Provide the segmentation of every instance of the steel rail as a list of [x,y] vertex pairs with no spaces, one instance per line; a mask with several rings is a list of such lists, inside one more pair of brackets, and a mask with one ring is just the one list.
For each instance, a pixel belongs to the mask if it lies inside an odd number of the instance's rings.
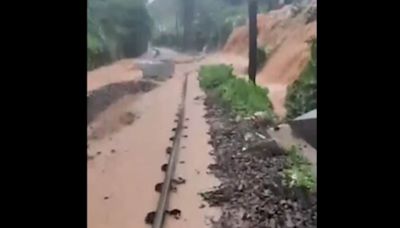
[[183,85],[182,95],[182,99],[178,109],[178,120],[173,142],[172,151],[169,158],[167,171],[166,172],[163,185],[162,184],[162,189],[158,203],[157,208],[156,214],[153,223],[152,228],[162,228],[163,226],[165,216],[167,207],[168,207],[168,203],[169,195],[171,187],[171,182],[174,176],[177,159],[180,147],[180,143],[181,135],[183,130],[185,117],[185,104],[187,89],[187,75],[186,73]]

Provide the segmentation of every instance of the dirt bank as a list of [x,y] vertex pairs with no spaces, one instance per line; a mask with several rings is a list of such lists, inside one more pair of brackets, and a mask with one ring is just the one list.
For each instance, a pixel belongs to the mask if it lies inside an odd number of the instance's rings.
[[[309,60],[310,52],[307,41],[316,36],[316,21],[309,22],[308,9],[316,3],[310,3],[310,5],[297,12],[292,5],[287,5],[278,10],[272,11],[266,14],[258,14],[258,47],[268,49],[271,53],[267,62],[263,69],[257,75],[257,84],[271,89],[270,98],[274,106],[275,111],[278,116],[283,117],[286,113],[284,106],[284,99],[286,95],[286,87],[292,83],[297,79]],[[248,26],[244,26],[234,29],[223,49],[223,54],[241,56],[236,59],[241,58],[247,59],[248,51]],[[234,60],[230,63],[234,65],[240,64],[236,68],[244,74],[247,67],[243,67],[244,60],[236,61],[235,58],[229,57]]]

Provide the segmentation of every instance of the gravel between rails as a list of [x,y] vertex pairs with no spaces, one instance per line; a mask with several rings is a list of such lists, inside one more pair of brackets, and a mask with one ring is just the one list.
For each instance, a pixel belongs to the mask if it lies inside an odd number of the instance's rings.
[[202,197],[212,206],[221,206],[222,214],[218,221],[213,221],[213,228],[256,228],[267,227],[276,228],[280,227],[285,228],[299,227],[300,228],[317,227],[317,194],[297,187],[292,188],[286,187],[283,183],[283,170],[288,166],[286,152],[275,145],[262,143],[271,139],[266,132],[267,126],[262,123],[251,120],[236,121],[234,116],[220,107],[214,99],[209,96],[205,100],[207,111],[206,117],[210,127],[211,143],[215,151],[210,152],[215,158],[216,163],[209,166],[210,171],[223,183],[212,191],[201,193]]

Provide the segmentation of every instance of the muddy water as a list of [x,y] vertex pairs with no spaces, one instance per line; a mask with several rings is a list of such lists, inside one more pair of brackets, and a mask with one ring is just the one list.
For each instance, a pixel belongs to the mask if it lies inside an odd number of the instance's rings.
[[188,78],[188,84],[186,102],[186,117],[188,118],[185,122],[187,128],[182,135],[188,135],[182,138],[181,145],[183,148],[179,154],[175,177],[181,177],[185,179],[187,183],[177,186],[177,193],[172,193],[170,198],[169,209],[179,209],[182,213],[179,221],[172,217],[167,218],[165,224],[165,228],[195,228],[208,227],[212,218],[217,219],[219,215],[219,208],[209,208],[207,204],[203,201],[198,193],[206,191],[219,184],[218,180],[211,175],[207,175],[207,166],[213,162],[212,158],[209,154],[212,148],[208,143],[209,137],[207,133],[209,127],[204,118],[205,112],[205,108],[203,102],[204,93],[199,89],[196,73],[191,73]]
[[129,111],[140,116],[133,124],[125,126],[113,133],[96,140],[89,140],[88,154],[95,157],[88,161],[88,228],[107,228],[116,227],[120,228],[145,227],[144,220],[146,213],[155,209],[157,202],[158,193],[154,191],[154,185],[163,180],[163,174],[160,169],[161,165],[167,160],[165,150],[170,143],[169,138],[172,134],[171,130],[174,126],[174,119],[177,109],[181,92],[182,78],[176,77],[166,82],[161,86],[131,102],[124,102],[126,109],[123,111]]
[[[194,70],[199,66],[195,64],[183,64],[177,67],[177,73],[174,77],[148,93],[132,96],[126,96],[119,100],[98,116],[92,125],[88,135],[98,135],[88,138],[88,228],[107,228],[116,227],[120,228],[143,227],[149,227],[144,221],[146,214],[156,209],[159,193],[155,191],[155,185],[163,181],[165,173],[161,171],[161,166],[169,160],[165,149],[173,144],[169,139],[173,134],[172,130],[176,125],[174,121],[181,97],[182,85],[185,73],[192,72],[189,77],[186,104],[187,128],[182,135],[188,135],[181,141],[184,148],[180,154],[179,160],[185,163],[178,163],[175,177],[183,177],[187,183],[177,186],[177,193],[172,193],[169,209],[178,209],[182,211],[182,216],[180,220],[167,217],[166,222],[166,227],[204,227],[208,223],[207,216],[215,216],[219,214],[215,209],[201,208],[202,202],[198,193],[215,185],[217,180],[206,174],[207,168],[211,158],[208,153],[212,148],[207,144],[208,138],[208,127],[203,117],[205,113],[202,101],[193,99],[202,94],[198,84]],[[127,114],[134,116],[133,120],[123,121]]]
[[109,65],[100,67],[87,73],[87,91],[92,91],[102,87],[103,86],[113,83],[135,80],[142,78],[142,72],[136,67],[134,63],[134,59],[124,59]]
[[131,95],[143,92],[147,92],[155,88],[157,84],[151,81],[143,80],[134,80],[130,81],[127,81],[116,83],[109,84],[91,92],[87,98],[87,123],[90,124],[99,114],[108,109],[108,107],[123,97],[127,95]]
[[286,110],[284,105],[287,91],[287,85],[285,84],[278,84],[270,83],[272,84],[267,84],[266,87],[267,87],[269,92],[268,95],[270,99],[274,109],[275,114],[279,117],[282,118],[286,115]]
[[[137,112],[133,114],[131,105],[135,100],[140,99],[140,95],[127,95],[116,101],[114,104],[113,104],[106,110],[100,114],[96,121],[88,126],[87,136],[89,140],[97,139],[101,139],[110,135],[116,132],[127,125],[133,124],[140,117]],[[129,115],[133,115],[131,124],[129,121],[124,121]]]

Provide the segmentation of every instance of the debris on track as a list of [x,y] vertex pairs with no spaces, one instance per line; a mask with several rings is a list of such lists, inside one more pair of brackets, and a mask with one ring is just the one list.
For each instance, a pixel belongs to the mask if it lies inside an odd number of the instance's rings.
[[[104,86],[96,90],[90,92],[87,98],[87,123],[88,125],[96,118],[98,114],[105,110],[112,104],[119,99],[126,95],[135,94],[141,92],[147,92],[153,89],[158,85],[153,82],[142,80],[133,80],[130,81],[115,83]],[[130,115],[125,119],[120,121],[126,121],[129,125],[129,122],[133,122],[131,113],[127,115]]]
[[185,184],[186,182],[186,180],[184,178],[180,177],[179,177],[175,179],[172,179],[172,183],[176,185]]
[[172,209],[174,210],[166,211],[166,213],[172,216],[176,219],[178,219],[176,220],[180,219],[181,215],[181,211],[178,209]]

